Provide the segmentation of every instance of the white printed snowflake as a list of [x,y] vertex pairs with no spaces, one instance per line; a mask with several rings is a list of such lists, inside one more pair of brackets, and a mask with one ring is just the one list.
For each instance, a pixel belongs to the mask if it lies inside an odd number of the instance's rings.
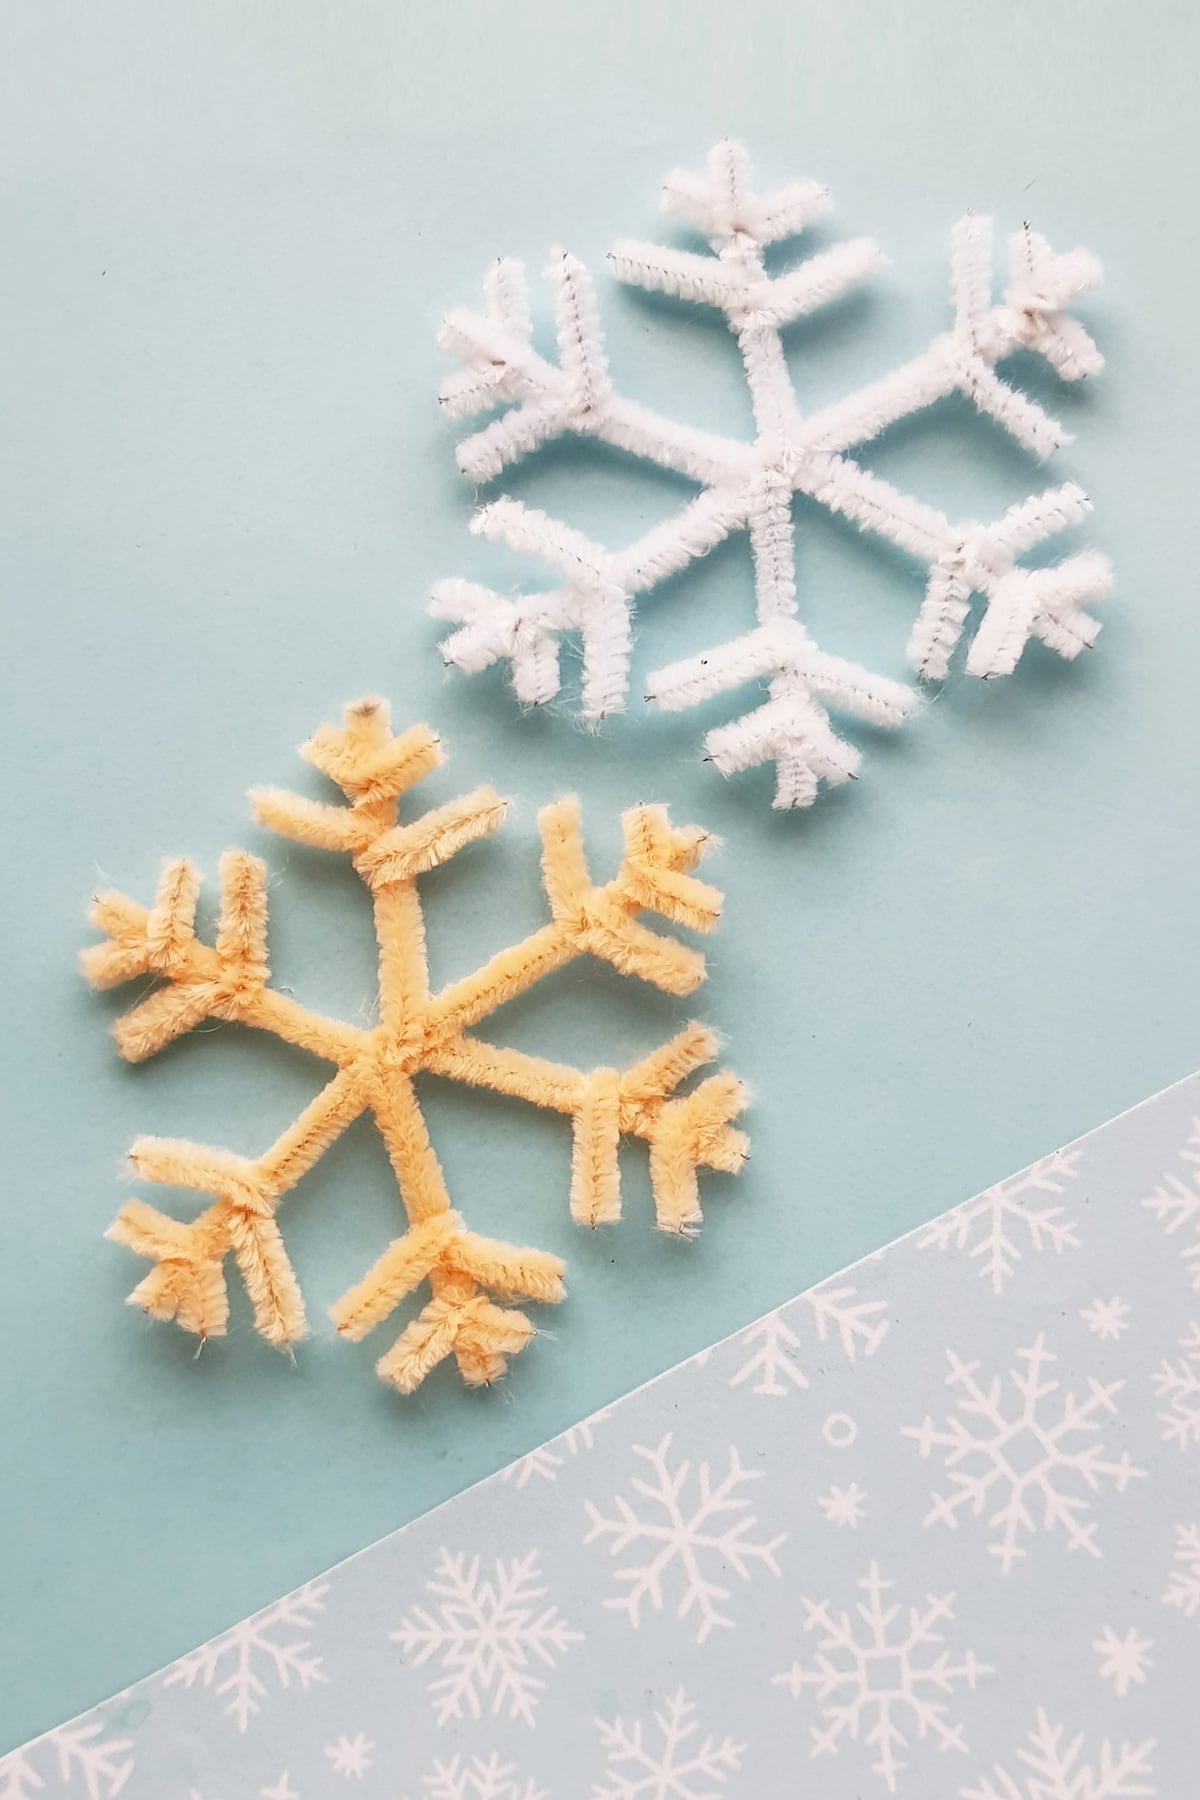
[[500,1479],[523,1490],[533,1480],[554,1481],[566,1461],[594,1448],[594,1427],[608,1416],[612,1408],[602,1408],[549,1442],[525,1454],[500,1471]]
[[833,733],[830,708],[880,726],[896,726],[916,702],[912,689],[820,650],[797,616],[793,500],[797,494],[900,552],[929,572],[925,597],[909,641],[909,660],[925,680],[944,679],[977,594],[984,608],[965,666],[976,677],[1009,674],[1032,637],[1068,659],[1093,642],[1100,627],[1081,607],[1108,592],[1107,559],[1083,552],[1050,567],[1023,567],[1018,558],[1084,518],[1090,503],[1074,484],[1036,493],[990,524],[956,522],[877,477],[850,453],[896,423],[958,392],[1039,457],[1066,441],[1055,420],[995,372],[1019,349],[1042,355],[1061,379],[1074,382],[1103,365],[1097,349],[1066,308],[1100,279],[1100,264],[1084,250],[1058,256],[1028,227],[1011,240],[1010,285],[994,305],[990,220],[969,214],[955,226],[952,243],[953,325],[913,359],[835,404],[801,415],[781,335],[793,321],[829,303],[881,265],[882,253],[867,239],[842,242],[776,277],[766,271],[766,248],[801,233],[828,205],[824,189],[804,180],[762,197],[751,190],[747,151],[727,141],[714,147],[705,174],[674,173],[664,186],[663,206],[708,237],[714,256],[632,241],[616,245],[610,267],[623,283],[716,308],[737,340],[755,417],[752,444],[679,424],[619,395],[610,381],[589,275],[579,260],[556,251],[546,272],[556,294],[558,365],[535,350],[524,270],[513,260],[496,263],[485,284],[485,310],[451,312],[438,340],[463,366],[441,386],[441,404],[451,419],[500,408],[500,415],[458,445],[458,465],[474,481],[488,480],[550,440],[572,435],[603,443],[684,477],[700,491],[624,549],[608,550],[563,521],[504,496],[483,507],[471,529],[546,564],[558,585],[514,598],[467,580],[442,581],[433,591],[432,612],[460,626],[441,646],[445,661],[470,674],[508,660],[517,697],[527,705],[548,701],[559,689],[559,641],[566,632],[583,636],[582,713],[592,720],[623,710],[627,695],[634,605],[641,594],[692,565],[733,533],[747,532],[754,569],[758,624],[743,636],[651,674],[645,697],[672,712],[750,683],[768,683],[766,704],[708,734],[707,756],[723,774],[774,761],[777,807],[808,806],[822,781],[839,784],[856,775],[861,755]]
[[747,1582],[756,1569],[780,1575],[776,1554],[786,1534],[762,1541],[746,1486],[760,1478],[762,1471],[743,1469],[736,1449],[729,1449],[727,1474],[715,1482],[707,1462],[695,1469],[687,1458],[671,1467],[671,1433],[654,1448],[632,1447],[649,1473],[631,1477],[634,1502],[618,1494],[613,1501],[614,1517],[607,1517],[589,1502],[585,1504],[589,1523],[585,1544],[606,1539],[613,1558],[642,1551],[647,1559],[619,1567],[615,1577],[626,1591],[605,1600],[605,1606],[624,1612],[635,1629],[640,1625],[643,1605],[660,1612],[668,1586],[678,1588],[677,1618],[693,1618],[699,1643],[716,1627],[732,1627],[733,1621],[722,1609],[732,1593],[725,1579],[730,1573]]
[[791,1389],[806,1390],[809,1381],[797,1357],[802,1348],[801,1336],[787,1320],[799,1323],[804,1305],[811,1312],[819,1341],[824,1344],[836,1338],[852,1366],[860,1354],[873,1357],[890,1328],[886,1300],[861,1298],[850,1283],[835,1287],[827,1284],[802,1295],[796,1302],[757,1321],[740,1334],[739,1341],[749,1352],[729,1380],[732,1388],[749,1383],[753,1394],[783,1398]]
[[373,1741],[361,1732],[351,1738],[343,1734],[325,1748],[325,1754],[330,1760],[332,1772],[349,1777],[362,1778],[372,1766],[372,1753],[375,1747]]
[[1142,1201],[1142,1205],[1156,1218],[1166,1234],[1174,1239],[1179,1234],[1179,1254],[1196,1290],[1200,1293],[1200,1116],[1193,1120],[1191,1132],[1179,1153],[1180,1160],[1190,1167],[1189,1179],[1185,1180],[1173,1172],[1165,1173],[1158,1188]]
[[705,1733],[685,1692],[681,1687],[654,1712],[652,1731],[639,1720],[627,1725],[620,1717],[611,1723],[597,1721],[609,1768],[605,1780],[593,1787],[593,1800],[719,1800],[713,1783],[723,1787],[729,1774],[738,1770],[744,1748],[728,1736],[720,1739]]
[[918,1248],[966,1251],[997,1295],[1002,1293],[1025,1249],[1036,1253],[1080,1247],[1077,1230],[1060,1205],[1037,1202],[1035,1195],[1063,1195],[1069,1182],[1075,1178],[1082,1151],[1078,1149],[1051,1153],[1019,1174],[998,1183],[981,1194],[936,1219],[918,1236]]
[[813,1755],[838,1754],[844,1741],[865,1743],[875,1757],[870,1768],[893,1793],[914,1733],[919,1740],[931,1738],[941,1751],[966,1750],[962,1726],[951,1719],[949,1697],[958,1686],[973,1691],[980,1678],[994,1672],[968,1651],[955,1661],[940,1627],[952,1621],[954,1595],[926,1596],[924,1605],[904,1607],[884,1597],[893,1584],[885,1580],[874,1561],[857,1585],[865,1597],[850,1609],[836,1610],[831,1602],[802,1598],[805,1631],[818,1634],[812,1667],[797,1662],[772,1680],[798,1698],[810,1692],[820,1707],[823,1723],[812,1728]]
[[1177,1543],[1174,1560],[1177,1566],[1171,1570],[1163,1600],[1165,1604],[1178,1608],[1188,1619],[1200,1612],[1200,1525],[1180,1525],[1176,1527]]
[[1150,1654],[1154,1643],[1131,1628],[1121,1635],[1105,1624],[1092,1647],[1099,1658],[1099,1671],[1101,1678],[1111,1682],[1118,1697],[1124,1697],[1132,1685],[1144,1684],[1154,1661]]
[[301,1800],[299,1793],[292,1787],[289,1776],[289,1771],[284,1769],[275,1783],[263,1787],[259,1790],[260,1800]]
[[125,1786],[134,1768],[129,1738],[106,1738],[102,1722],[83,1719],[58,1728],[0,1758],[0,1800],[31,1800],[51,1790],[83,1800],[114,1800]]
[[957,1410],[939,1428],[928,1415],[920,1427],[902,1427],[903,1434],[916,1442],[923,1459],[940,1450],[950,1482],[949,1491],[935,1494],[925,1523],[957,1527],[961,1515],[987,1516],[987,1525],[996,1535],[988,1547],[1006,1574],[1025,1552],[1021,1537],[1060,1528],[1070,1549],[1098,1556],[1096,1521],[1087,1519],[1092,1495],[1106,1479],[1122,1493],[1131,1480],[1145,1476],[1125,1452],[1112,1459],[1097,1438],[1103,1416],[1116,1413],[1114,1397],[1125,1383],[1088,1380],[1088,1396],[1081,1400],[1046,1373],[1055,1360],[1040,1333],[1032,1345],[1017,1351],[1019,1366],[1007,1372],[1014,1400],[1003,1400],[1004,1379],[997,1375],[984,1384],[978,1376],[979,1363],[965,1363],[950,1350],[947,1385],[958,1390]]
[[309,1583],[172,1664],[164,1676],[164,1685],[202,1686],[226,1701],[224,1709],[243,1733],[268,1694],[271,1676],[281,1690],[298,1683],[302,1690],[325,1679],[320,1655],[313,1655],[310,1639],[295,1634],[310,1631],[313,1617],[323,1611],[329,1582]]
[[864,1518],[866,1494],[857,1482],[852,1482],[846,1487],[831,1486],[829,1493],[817,1496],[817,1503],[828,1523],[840,1527],[857,1528]]
[[418,1667],[435,1660],[446,1672],[428,1684],[439,1726],[466,1716],[479,1719],[489,1698],[491,1713],[499,1715],[507,1704],[508,1716],[531,1725],[546,1682],[531,1670],[531,1662],[550,1668],[582,1636],[560,1617],[555,1604],[539,1605],[547,1596],[541,1583],[536,1550],[512,1559],[495,1558],[491,1578],[483,1577],[481,1559],[441,1550],[436,1572],[425,1585],[438,1604],[433,1611],[417,1605],[390,1636]]
[[1045,1712],[1039,1709],[1026,1746],[1016,1750],[1017,1774],[997,1766],[991,1775],[985,1775],[980,1785],[961,1789],[962,1800],[1133,1800],[1157,1795],[1157,1788],[1148,1784],[1154,1740],[1116,1745],[1103,1739],[1096,1762],[1082,1760],[1084,1751],[1083,1733],[1067,1739],[1065,1726],[1051,1724]]
[[1106,1300],[1099,1297],[1080,1310],[1080,1316],[1091,1332],[1103,1341],[1117,1341],[1128,1327],[1128,1321],[1133,1309],[1129,1304],[1118,1297],[1114,1296]]
[[1180,1356],[1174,1361],[1164,1359],[1154,1377],[1155,1392],[1166,1408],[1158,1413],[1165,1441],[1184,1449],[1190,1446],[1200,1446],[1200,1324],[1193,1323],[1179,1342]]
[[495,1752],[486,1757],[474,1756],[469,1760],[457,1755],[446,1761],[436,1761],[431,1773],[422,1778],[428,1800],[550,1800],[545,1790],[536,1787],[532,1779],[522,1780],[514,1764],[503,1762]]
[[749,1383],[751,1392],[759,1396],[785,1397],[791,1389],[807,1390],[808,1380],[796,1357],[802,1346],[800,1336],[790,1328],[781,1312],[767,1315],[744,1330],[738,1340],[748,1353],[730,1378],[729,1386],[736,1387]]

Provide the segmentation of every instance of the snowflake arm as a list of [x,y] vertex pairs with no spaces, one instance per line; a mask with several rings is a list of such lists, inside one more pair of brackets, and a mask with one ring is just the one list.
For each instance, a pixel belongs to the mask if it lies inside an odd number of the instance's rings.
[[312,1582],[196,1649],[170,1666],[164,1677],[164,1685],[213,1689],[240,1732],[245,1732],[252,1717],[260,1711],[269,1691],[269,1678],[282,1690],[296,1684],[303,1690],[326,1679],[320,1654],[314,1654],[307,1635],[317,1614],[323,1613],[328,1582]]
[[757,1537],[757,1521],[745,1489],[761,1472],[743,1469],[736,1450],[730,1450],[727,1474],[715,1481],[707,1463],[698,1464],[694,1495],[691,1490],[692,1464],[686,1458],[671,1467],[671,1433],[653,1449],[635,1445],[635,1453],[647,1465],[648,1475],[631,1478],[634,1501],[615,1495],[612,1517],[586,1502],[589,1526],[584,1543],[606,1542],[613,1558],[644,1548],[648,1561],[618,1569],[616,1578],[625,1591],[605,1601],[605,1606],[624,1612],[635,1629],[640,1625],[643,1609],[662,1611],[668,1585],[677,1580],[681,1590],[676,1615],[682,1620],[694,1616],[698,1641],[703,1643],[713,1629],[733,1623],[723,1608],[731,1592],[723,1577],[731,1571],[746,1582],[757,1568],[779,1575],[776,1553],[784,1541],[783,1533],[764,1542]]
[[1067,440],[1055,421],[996,372],[1016,349],[1040,353],[1064,381],[1077,381],[1103,366],[1098,351],[1066,309],[1101,278],[1099,263],[1084,250],[1058,256],[1029,228],[1012,239],[1009,288],[993,305],[991,223],[969,215],[955,227],[951,255],[954,325],[905,366],[805,419],[798,408],[780,334],[795,319],[833,301],[880,266],[881,254],[867,239],[842,243],[775,277],[766,274],[766,247],[800,231],[828,205],[824,191],[807,181],[762,197],[753,192],[743,146],[726,142],[713,149],[705,175],[678,172],[667,179],[662,203],[709,237],[711,256],[633,240],[617,244],[610,261],[621,282],[717,309],[738,343],[755,418],[752,444],[696,431],[622,398],[610,382],[590,279],[578,260],[557,252],[546,272],[555,292],[559,363],[553,365],[533,350],[527,288],[519,264],[500,262],[486,281],[484,313],[452,312],[439,341],[463,366],[441,388],[448,416],[508,407],[458,446],[458,466],[473,479],[491,479],[532,450],[567,433],[592,438],[699,483],[701,493],[625,549],[607,551],[560,521],[504,498],[483,507],[471,529],[549,564],[562,586],[512,598],[475,583],[448,580],[434,588],[432,611],[460,627],[442,646],[445,660],[470,673],[508,659],[519,700],[540,705],[559,689],[557,641],[564,631],[583,635],[582,716],[600,720],[626,704],[633,602],[651,586],[684,568],[735,531],[747,531],[755,571],[758,629],[649,676],[646,697],[670,711],[750,682],[768,680],[768,704],[708,736],[707,757],[725,774],[768,760],[777,763],[777,806],[810,805],[821,781],[841,782],[857,772],[858,753],[839,741],[827,719],[831,707],[883,727],[895,726],[915,704],[912,690],[820,652],[796,620],[792,495],[804,495],[927,566],[929,586],[909,644],[909,660],[925,680],[944,679],[976,593],[984,598],[984,616],[966,659],[969,674],[1009,674],[1032,636],[1068,659],[1093,642],[1099,628],[1083,605],[1106,594],[1112,572],[1094,552],[1068,558],[1053,568],[1023,569],[1016,557],[1084,516],[1089,502],[1073,485],[1036,495],[993,525],[959,524],[874,476],[847,453],[895,423],[958,391],[1039,457]]
[[669,1794],[681,1800],[717,1800],[715,1789],[695,1785],[701,1781],[723,1784],[739,1768],[744,1748],[728,1736],[701,1735],[702,1727],[683,1688],[664,1698],[660,1709],[654,1712],[652,1732],[638,1719],[627,1725],[621,1717],[610,1723],[599,1719],[597,1723],[609,1768],[604,1782],[593,1787],[594,1800],[650,1800]]
[[1163,1599],[1164,1603],[1179,1609],[1190,1619],[1200,1611],[1200,1525],[1180,1525],[1176,1527],[1177,1543],[1174,1560],[1178,1566],[1171,1571]]
[[990,1282],[994,1293],[1001,1294],[1021,1257],[1023,1239],[1034,1253],[1078,1248],[1080,1241],[1076,1227],[1058,1204],[1035,1204],[1034,1195],[1061,1196],[1077,1173],[1081,1151],[1057,1151],[1043,1158],[1022,1173],[998,1183],[980,1195],[934,1220],[919,1236],[918,1247],[962,1251],[979,1264],[979,1274]]
[[999,1765],[977,1785],[962,1790],[963,1800],[1132,1800],[1158,1792],[1145,1778],[1150,1777],[1153,1740],[1116,1745],[1106,1739],[1101,1742],[1097,1761],[1084,1760],[1084,1734],[1068,1737],[1064,1726],[1052,1724],[1045,1712],[1039,1709],[1034,1729],[1029,1732],[1028,1746],[1017,1751],[1018,1771],[1015,1775]]
[[55,1787],[64,1792],[68,1787],[83,1800],[116,1800],[134,1770],[131,1739],[105,1738],[103,1724],[84,1720],[58,1727],[31,1743],[0,1757],[0,1800],[34,1800],[50,1790],[47,1778],[52,1764],[56,1778]]
[[1189,1445],[1200,1447],[1200,1324],[1193,1323],[1179,1344],[1181,1354],[1176,1362],[1164,1359],[1154,1377],[1155,1392],[1167,1409],[1158,1414],[1165,1441],[1185,1450]]
[[692,873],[709,839],[699,828],[675,829],[662,808],[641,807],[624,816],[625,855],[616,878],[600,888],[591,882],[583,852],[577,801],[564,800],[542,812],[543,871],[551,922],[437,994],[430,991],[417,879],[501,823],[504,803],[483,788],[403,824],[395,818],[399,797],[442,760],[437,739],[423,726],[393,737],[381,702],[365,701],[348,709],[345,727],[318,732],[303,753],[344,790],[349,806],[331,806],[272,789],[252,795],[259,822],[296,842],[349,854],[372,899],[379,957],[379,1021],[372,1029],[330,1021],[267,985],[265,866],[238,850],[222,859],[222,907],[214,944],[199,943],[194,926],[199,877],[186,861],[169,863],[149,910],[113,893],[97,899],[91,915],[108,940],[83,953],[84,972],[101,988],[150,973],[163,984],[116,1023],[117,1048],[139,1061],[209,1018],[235,1021],[280,1037],[336,1066],[332,1077],[282,1136],[256,1159],[177,1140],[139,1138],[130,1157],[142,1178],[211,1195],[214,1203],[187,1225],[136,1199],[124,1206],[109,1235],[156,1265],[130,1298],[155,1318],[171,1319],[202,1338],[224,1332],[229,1309],[223,1264],[231,1253],[253,1304],[256,1327],[271,1344],[288,1347],[306,1331],[302,1300],[275,1218],[281,1200],[357,1117],[370,1113],[392,1164],[409,1226],[332,1312],[341,1334],[360,1339],[425,1281],[432,1297],[377,1366],[383,1379],[407,1393],[451,1353],[468,1383],[491,1382],[534,1333],[526,1316],[487,1297],[553,1302],[563,1297],[561,1262],[545,1252],[513,1248],[471,1233],[452,1207],[413,1084],[422,1069],[568,1114],[576,1136],[570,1207],[575,1217],[592,1225],[619,1217],[618,1148],[623,1134],[648,1144],[658,1223],[685,1234],[699,1225],[698,1168],[737,1172],[747,1143],[731,1123],[746,1101],[743,1088],[727,1070],[676,1091],[717,1052],[713,1034],[694,1024],[628,1070],[579,1071],[479,1041],[469,1028],[556,969],[587,953],[677,996],[694,990],[706,972],[700,952],[643,925],[643,911],[702,932],[716,926],[722,896]]

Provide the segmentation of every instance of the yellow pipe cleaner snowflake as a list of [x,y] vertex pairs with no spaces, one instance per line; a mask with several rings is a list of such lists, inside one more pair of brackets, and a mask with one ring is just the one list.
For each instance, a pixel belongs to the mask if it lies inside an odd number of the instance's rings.
[[615,880],[596,888],[585,864],[576,798],[563,799],[540,812],[543,875],[551,922],[435,995],[430,992],[418,878],[501,824],[506,805],[486,786],[402,824],[397,821],[397,799],[444,760],[437,737],[423,724],[393,736],[385,703],[367,698],[347,708],[344,728],[321,728],[300,752],[341,788],[350,805],[324,804],[274,788],[251,791],[258,822],[305,845],[347,853],[371,895],[379,956],[379,1021],[370,1029],[327,1019],[268,986],[266,866],[247,852],[229,849],[220,860],[221,909],[213,945],[194,935],[199,873],[184,858],[168,862],[149,910],[116,892],[96,897],[89,917],[108,939],[82,953],[83,970],[94,987],[108,988],[150,973],[163,984],[118,1020],[113,1030],[121,1056],[139,1062],[209,1018],[259,1028],[336,1066],[333,1077],[278,1140],[256,1159],[186,1141],[141,1137],[131,1147],[132,1166],[145,1179],[212,1195],[214,1203],[186,1224],[136,1199],[125,1204],[107,1235],[156,1263],[129,1301],[204,1338],[224,1333],[229,1310],[223,1262],[232,1253],[252,1303],[256,1328],[271,1344],[285,1348],[306,1334],[302,1298],[275,1219],[280,1201],[363,1112],[373,1115],[397,1180],[409,1227],[331,1311],[340,1334],[360,1340],[426,1280],[431,1298],[377,1365],[381,1378],[408,1394],[450,1353],[468,1384],[491,1383],[534,1333],[526,1316],[488,1296],[555,1303],[564,1296],[560,1259],[540,1250],[519,1249],[474,1235],[453,1209],[412,1082],[421,1069],[571,1116],[574,1135],[570,1204],[574,1219],[592,1226],[620,1217],[618,1150],[622,1133],[647,1141],[658,1225],[687,1234],[700,1224],[697,1169],[739,1170],[747,1141],[731,1124],[746,1100],[741,1083],[723,1070],[681,1095],[678,1086],[717,1053],[713,1034],[696,1022],[625,1071],[563,1067],[474,1037],[470,1028],[555,969],[588,952],[677,996],[691,992],[705,976],[703,956],[637,920],[643,910],[702,932],[716,926],[722,896],[692,875],[707,842],[700,828],[672,829],[664,808],[642,805],[623,815],[625,853]]

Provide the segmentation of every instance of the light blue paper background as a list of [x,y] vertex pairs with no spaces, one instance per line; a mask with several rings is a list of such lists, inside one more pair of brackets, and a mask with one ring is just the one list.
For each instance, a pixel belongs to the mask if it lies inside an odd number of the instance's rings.
[[[1195,1065],[1198,771],[1192,695],[1200,640],[1195,572],[1195,133],[1188,94],[1199,28],[1185,5],[710,4],[591,7],[509,0],[506,6],[11,0],[0,24],[0,239],[4,656],[6,1037],[0,1537],[6,1551],[0,1741],[15,1742],[135,1678],[743,1321]],[[443,680],[423,596],[446,573],[514,579],[512,561],[466,536],[470,501],[433,403],[439,311],[474,297],[489,258],[564,241],[598,267],[616,235],[652,233],[659,179],[726,130],[747,136],[768,179],[811,173],[832,185],[840,230],[877,236],[893,261],[873,289],[795,337],[802,401],[832,396],[918,349],[944,320],[945,232],[968,204],[1101,253],[1109,281],[1088,310],[1110,372],[1060,409],[1078,435],[1052,472],[1085,483],[1121,582],[1098,653],[1070,669],[1035,656],[1011,683],[953,687],[895,742],[868,744],[867,779],[801,819],[770,816],[765,781],[724,784],[696,759],[700,719],[628,720],[597,743],[560,714],[521,719],[496,681]],[[615,810],[647,794],[725,834],[726,919],[698,1002],[756,1092],[753,1163],[739,1183],[709,1180],[705,1235],[685,1251],[649,1235],[644,1167],[631,1156],[624,1227],[592,1240],[568,1226],[562,1122],[439,1089],[430,1111],[453,1190],[472,1222],[570,1255],[573,1298],[499,1393],[466,1397],[445,1380],[401,1404],[372,1380],[373,1342],[353,1351],[321,1332],[293,1368],[239,1328],[195,1363],[189,1342],[122,1309],[135,1264],[98,1238],[127,1188],[118,1159],[140,1130],[258,1147],[312,1091],[314,1070],[284,1051],[225,1032],[188,1042],[139,1072],[119,1064],[103,1029],[113,1009],[72,979],[86,893],[104,878],[146,895],[164,852],[187,851],[211,873],[223,845],[240,840],[272,859],[276,972],[319,1005],[358,1011],[373,992],[365,908],[347,871],[269,842],[247,825],[246,785],[299,779],[291,745],[364,689],[440,726],[454,754],[437,798],[489,778],[521,799],[511,828],[429,885],[434,968],[455,974],[537,918],[533,808],[569,784],[581,791],[598,863],[616,849]],[[726,430],[743,422],[745,398],[730,347],[706,319],[623,294],[600,277],[614,369],[636,396]],[[288,1206],[285,1224],[314,1317],[373,1257],[397,1218],[383,1161],[366,1131],[351,1134]],[[819,520],[801,550],[801,605],[827,646],[896,674],[917,594],[911,571]],[[951,409],[878,450],[873,465],[950,510],[993,516],[1039,477],[990,427]],[[688,1009],[580,969],[510,1023],[514,1039],[561,1055],[629,1057],[658,1040]],[[646,608],[637,670],[660,665],[750,616],[749,569],[737,547]],[[618,538],[673,493],[607,461],[553,458],[513,489]]]

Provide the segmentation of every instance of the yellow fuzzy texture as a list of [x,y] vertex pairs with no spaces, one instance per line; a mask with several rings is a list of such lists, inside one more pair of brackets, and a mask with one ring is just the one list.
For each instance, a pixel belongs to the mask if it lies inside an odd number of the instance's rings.
[[452,1207],[412,1081],[421,1069],[571,1116],[574,1132],[570,1212],[591,1227],[620,1215],[618,1152],[623,1133],[647,1141],[659,1225],[686,1234],[699,1224],[698,1166],[736,1172],[746,1156],[746,1139],[732,1124],[746,1097],[733,1075],[719,1072],[680,1097],[674,1090],[716,1053],[711,1033],[694,1023],[631,1069],[581,1071],[480,1041],[469,1029],[551,971],[589,953],[674,994],[689,993],[704,977],[700,953],[647,928],[635,916],[645,909],[699,931],[714,927],[721,895],[692,875],[707,840],[697,828],[673,830],[662,807],[639,807],[624,816],[625,856],[615,880],[594,887],[584,858],[577,800],[568,797],[539,816],[550,923],[435,995],[430,989],[417,879],[502,823],[505,804],[485,787],[403,824],[397,818],[398,798],[443,760],[438,740],[423,724],[393,736],[384,703],[367,699],[348,707],[342,728],[322,728],[300,752],[343,790],[349,805],[324,804],[271,788],[251,792],[257,821],[295,841],[348,854],[372,897],[379,962],[379,1023],[367,1028],[327,1019],[269,986],[265,867],[246,852],[230,849],[220,861],[221,910],[212,946],[194,935],[199,875],[185,859],[168,862],[149,910],[115,892],[96,897],[89,916],[106,940],[82,953],[84,973],[100,989],[152,974],[162,984],[115,1023],[114,1036],[124,1058],[140,1062],[207,1019],[236,1021],[301,1047],[334,1067],[336,1073],[281,1137],[256,1159],[175,1139],[138,1139],[129,1154],[144,1180],[206,1193],[213,1203],[186,1225],[135,1198],[124,1206],[107,1235],[155,1264],[129,1298],[147,1312],[205,1338],[225,1332],[228,1308],[224,1260],[232,1255],[253,1306],[256,1329],[272,1345],[288,1347],[306,1333],[303,1301],[275,1219],[281,1200],[357,1117],[372,1115],[395,1173],[408,1227],[331,1311],[342,1336],[363,1338],[424,1283],[431,1297],[376,1366],[382,1378],[406,1394],[451,1354],[468,1384],[491,1383],[534,1333],[524,1314],[491,1298],[556,1302],[564,1296],[559,1258],[478,1237]]

